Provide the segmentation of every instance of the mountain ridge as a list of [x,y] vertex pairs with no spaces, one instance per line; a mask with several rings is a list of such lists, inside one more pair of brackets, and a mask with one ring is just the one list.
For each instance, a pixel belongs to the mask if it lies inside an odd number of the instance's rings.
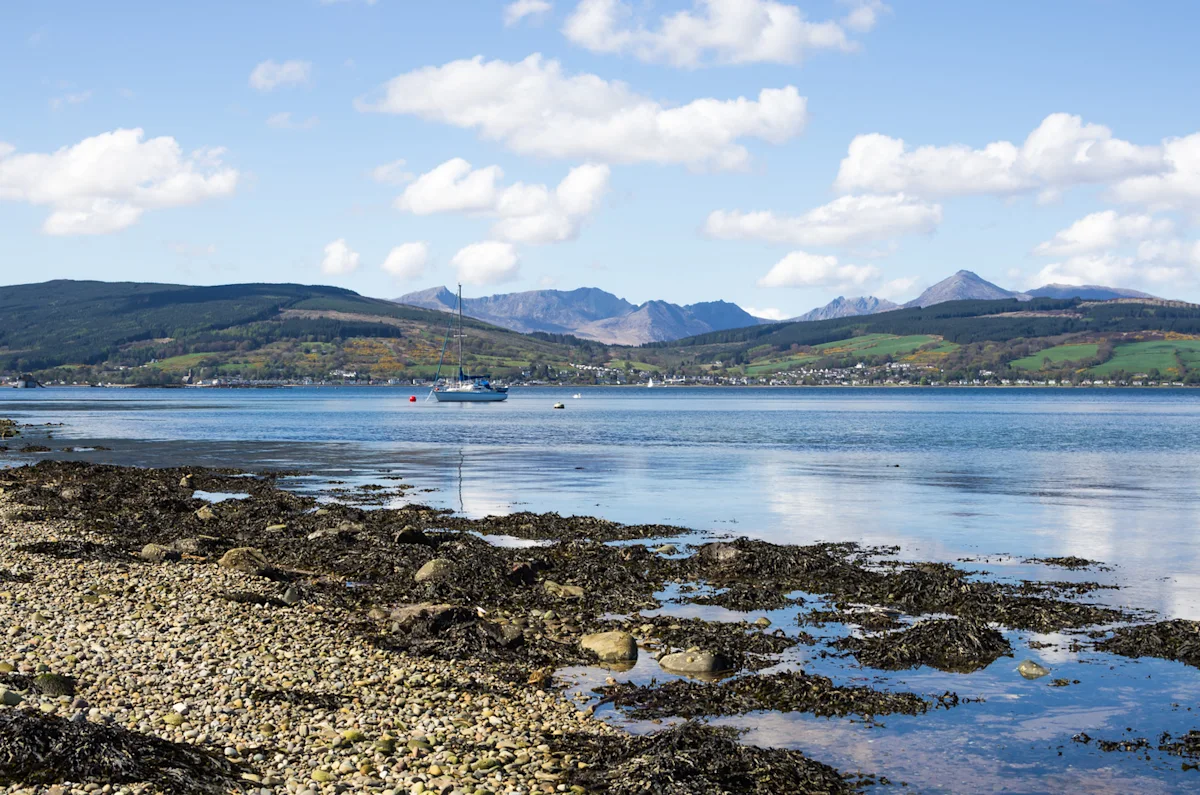
[[[720,300],[684,305],[654,299],[637,306],[602,289],[585,287],[569,291],[555,290],[536,290],[463,299],[463,314],[521,333],[541,332],[567,334],[608,344],[637,345],[649,342],[663,342],[709,332],[757,325],[765,321],[751,315],[735,304]],[[456,295],[444,287],[436,287],[411,293],[392,299],[394,303],[452,312],[456,307]]]

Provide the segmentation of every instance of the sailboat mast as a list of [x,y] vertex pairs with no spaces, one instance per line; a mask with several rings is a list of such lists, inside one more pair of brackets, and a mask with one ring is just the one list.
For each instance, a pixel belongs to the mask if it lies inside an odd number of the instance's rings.
[[459,370],[458,376],[460,383],[463,379],[463,312],[461,290],[461,282],[458,286],[459,329],[458,340],[459,354],[458,358]]

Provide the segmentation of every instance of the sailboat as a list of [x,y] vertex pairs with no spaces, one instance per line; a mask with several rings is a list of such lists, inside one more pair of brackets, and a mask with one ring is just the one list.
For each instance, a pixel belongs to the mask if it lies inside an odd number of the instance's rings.
[[457,309],[458,365],[457,377],[452,381],[442,381],[440,375],[451,333],[454,328],[454,318],[448,327],[435,379],[435,385],[432,393],[438,402],[497,402],[507,399],[507,387],[497,387],[490,384],[486,377],[466,375],[463,368],[463,318],[461,288],[461,283],[458,287]]
[[649,388],[653,388],[655,385],[653,378],[650,378],[647,384],[648,389]]

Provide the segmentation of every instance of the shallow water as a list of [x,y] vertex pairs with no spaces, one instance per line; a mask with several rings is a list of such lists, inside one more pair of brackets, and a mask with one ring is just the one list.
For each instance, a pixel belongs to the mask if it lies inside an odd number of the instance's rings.
[[[403,498],[478,515],[527,510],[597,515],[620,521],[673,523],[697,529],[699,535],[747,535],[783,543],[841,540],[898,545],[904,558],[952,561],[1003,578],[1094,580],[1123,586],[1087,599],[1155,611],[1163,617],[1200,618],[1200,390],[588,389],[571,401],[572,390],[516,390],[504,405],[453,406],[407,401],[410,390],[327,388],[255,390],[0,390],[0,415],[32,423],[54,423],[52,447],[104,445],[112,450],[53,454],[57,457],[147,465],[183,464],[307,470],[292,485],[317,492],[334,480],[356,485],[399,474],[411,488]],[[843,684],[866,680],[891,688],[987,699],[916,718],[892,717],[873,727],[859,721],[795,715],[755,715],[730,721],[751,728],[750,741],[795,746],[844,769],[880,773],[922,791],[1186,791],[1200,784],[1200,774],[1159,753],[1104,753],[1069,739],[1080,731],[1105,739],[1184,732],[1200,725],[1200,671],[1167,661],[1128,661],[1089,651],[1071,653],[1065,636],[1052,649],[1028,650],[1029,633],[1009,633],[1016,655],[968,676],[924,669],[884,675],[800,646],[791,657]],[[1028,557],[1074,555],[1108,562],[1111,572],[1073,572],[1024,562]],[[1024,658],[1040,659],[1054,674],[1029,683],[1014,672]],[[665,612],[729,619],[742,615],[688,605],[668,605]],[[667,678],[648,657],[624,678]],[[568,673],[586,691],[607,674],[590,669]],[[793,610],[765,613],[793,633]],[[1047,686],[1057,676],[1081,682],[1061,689]],[[36,459],[10,451],[0,461]]]

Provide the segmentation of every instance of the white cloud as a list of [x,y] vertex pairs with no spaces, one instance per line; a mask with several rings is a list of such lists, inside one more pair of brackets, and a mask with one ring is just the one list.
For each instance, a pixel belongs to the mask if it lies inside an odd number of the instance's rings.
[[236,170],[221,165],[222,148],[201,149],[185,156],[174,138],[166,136],[145,140],[143,129],[120,129],[95,136],[51,153],[16,154],[13,147],[0,143],[0,200],[20,201],[52,208],[42,231],[53,235],[100,234],[121,230],[137,222],[145,210],[187,205],[234,193],[239,175]]
[[842,192],[866,191],[880,193],[907,192],[922,196],[943,196],[977,194],[1014,194],[1039,190],[1050,195],[1074,185],[1104,182],[1162,171],[1164,150],[1158,146],[1140,146],[1115,138],[1106,126],[1083,123],[1080,117],[1062,113],[1048,115],[1020,146],[1008,141],[996,141],[976,150],[964,145],[930,146],[909,149],[903,140],[876,133],[858,136],[851,142],[847,156],[841,162],[834,188]]
[[750,156],[740,139],[755,138],[779,144],[801,133],[807,118],[806,101],[794,87],[761,90],[758,99],[700,99],[672,108],[632,91],[624,82],[610,82],[592,74],[565,75],[559,63],[536,54],[518,62],[484,61],[482,57],[414,70],[391,79],[374,100],[359,99],[358,110],[409,115],[476,131],[485,139],[497,141],[522,154],[613,163],[649,162],[729,169],[744,167]]
[[279,129],[297,130],[302,129],[310,129],[316,126],[320,120],[315,116],[311,116],[302,121],[293,121],[291,112],[281,112],[271,115],[266,121],[267,125],[274,128]]
[[844,19],[843,23],[847,28],[860,32],[870,31],[877,24],[879,15],[891,9],[880,0],[842,0],[843,4],[854,6]]
[[462,283],[477,285],[490,285],[510,281],[516,278],[520,264],[513,244],[493,241],[488,241],[468,245],[455,254],[450,263],[457,269],[458,280]]
[[496,183],[503,173],[499,166],[494,166],[473,170],[469,162],[461,158],[454,158],[421,175],[411,182],[395,203],[397,209],[419,215],[426,215],[443,212],[456,212],[493,210],[497,202],[498,192]]
[[793,251],[775,264],[767,274],[758,281],[760,287],[818,287],[843,288],[860,286],[879,277],[880,271],[873,266],[861,266],[849,264],[839,264],[838,257],[812,254],[802,251]]
[[573,168],[554,190],[547,186],[518,183],[505,187],[498,185],[504,173],[497,165],[474,170],[466,160],[456,158],[442,164],[412,181],[394,204],[398,209],[418,215],[451,212],[474,213],[497,219],[491,229],[492,236],[503,241],[540,244],[565,241],[576,237],[581,226],[596,209],[608,187],[609,167],[602,165],[584,165]]
[[1075,222],[1069,227],[1058,232],[1052,240],[1041,243],[1034,250],[1035,254],[1045,256],[1067,256],[1094,252],[1112,248],[1131,241],[1138,241],[1170,235],[1174,227],[1172,221],[1143,214],[1123,215],[1111,210],[1090,214]]
[[778,308],[763,308],[759,309],[751,307],[742,307],[747,313],[755,317],[776,321],[787,319],[788,315]]
[[324,248],[324,255],[321,265],[322,272],[328,275],[342,275],[354,272],[359,266],[360,255],[349,247],[343,237],[328,244]]
[[1200,215],[1200,132],[1186,137],[1170,139],[1163,143],[1165,167],[1163,173],[1132,177],[1114,185],[1112,193],[1118,200],[1143,204],[1153,209],[1171,208],[1188,210]]
[[1152,240],[1144,241],[1138,245],[1136,252],[1137,259],[1142,262],[1165,263],[1179,263],[1192,265],[1200,268],[1200,241],[1187,241],[1176,239]]
[[714,211],[707,218],[703,231],[711,237],[723,239],[751,239],[807,246],[837,246],[895,237],[900,235],[932,232],[942,221],[941,205],[925,203],[903,194],[845,196],[797,216],[784,216],[769,212]]
[[505,6],[503,16],[506,27],[515,25],[525,18],[544,15],[553,9],[553,4],[547,0],[516,0]]
[[[594,52],[631,54],[640,60],[690,68],[713,62],[731,64],[760,63],[798,64],[811,52],[822,50],[853,51],[857,46],[848,39],[843,25],[835,21],[813,22],[806,20],[797,6],[773,0],[694,0],[692,9],[679,11],[663,16],[654,30],[637,22],[633,4],[624,0],[582,0],[564,24],[563,33],[574,43]],[[867,2],[856,7],[845,21],[846,26],[862,31],[871,28],[883,3]]]
[[310,76],[312,63],[306,61],[290,60],[280,63],[271,60],[267,60],[257,65],[250,75],[249,82],[250,86],[260,91],[269,91],[284,85],[306,83]]
[[427,242],[410,242],[392,248],[381,267],[384,271],[401,280],[409,280],[423,275],[428,261],[429,251],[429,246]]
[[90,99],[93,93],[89,90],[76,93],[71,93],[58,97],[52,98],[49,102],[51,108],[55,110],[60,110],[68,105],[80,104]]
[[873,292],[877,297],[895,301],[912,294],[914,286],[918,283],[917,277],[902,277],[890,280],[879,287],[874,289]]
[[372,169],[369,176],[375,181],[385,184],[399,185],[407,183],[414,179],[416,175],[404,169],[407,164],[403,158],[388,163],[382,164]]
[[1110,253],[1077,256],[1047,265],[1029,280],[1030,287],[1046,284],[1063,284],[1072,285],[1097,284],[1115,286],[1127,286],[1131,283],[1140,284],[1178,283],[1195,275],[1189,268],[1181,265],[1144,262],[1133,256],[1122,256]]

